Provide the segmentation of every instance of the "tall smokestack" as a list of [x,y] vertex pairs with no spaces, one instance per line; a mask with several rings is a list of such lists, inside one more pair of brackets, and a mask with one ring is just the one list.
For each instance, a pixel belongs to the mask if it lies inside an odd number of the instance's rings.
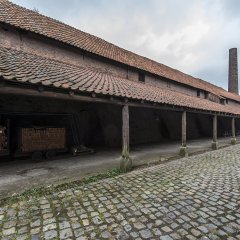
[[232,93],[239,94],[238,83],[238,65],[237,52],[237,48],[231,48],[229,51],[229,72],[228,87],[228,91]]

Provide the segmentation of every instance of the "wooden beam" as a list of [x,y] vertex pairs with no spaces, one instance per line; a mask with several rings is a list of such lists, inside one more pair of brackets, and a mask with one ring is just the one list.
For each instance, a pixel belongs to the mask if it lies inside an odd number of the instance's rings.
[[[211,110],[203,110],[191,108],[183,107],[172,106],[170,105],[158,103],[147,103],[141,104],[133,101],[129,101],[128,105],[132,107],[141,108],[146,108],[163,110],[179,112],[182,112],[184,108],[187,113],[201,114],[208,115],[216,114],[219,116],[226,116],[224,113],[209,111]],[[229,113],[230,114],[226,115],[229,117],[233,115]],[[239,115],[235,115],[233,116],[237,116]]]
[[212,147],[214,150],[218,149],[217,136],[217,117],[216,113],[213,117],[213,138]]
[[236,134],[236,128],[235,119],[236,118],[232,117],[232,133],[231,144],[235,145],[237,143]]
[[120,167],[121,171],[126,172],[130,171],[132,168],[132,159],[130,158],[129,147],[129,107],[128,105],[124,105],[122,109],[122,154],[120,162]]
[[186,111],[183,111],[182,114],[182,146],[186,147],[187,142],[186,129],[187,125],[186,127],[187,122],[186,115]]
[[[65,91],[57,91],[52,88],[48,88],[45,86],[43,92],[39,92],[38,88],[33,86],[26,85],[17,85],[11,84],[4,82],[4,85],[0,89],[0,95],[15,95],[47,98],[67,100],[76,101],[91,102],[104,103],[120,105],[125,105],[127,102],[129,106],[133,107],[150,108],[162,110],[175,111],[180,111],[184,110],[190,113],[198,113],[208,115],[215,113],[219,116],[224,116],[225,114],[219,112],[215,112],[207,110],[202,110],[191,108],[173,106],[165,104],[148,102],[140,103],[142,102],[138,100],[129,99],[122,99],[118,97],[104,96],[100,94],[94,97],[90,96],[92,95],[82,94],[83,95],[73,92],[69,95],[69,91],[63,92]],[[228,116],[240,116],[238,115],[234,115],[229,113]]]
[[[62,92],[58,92],[50,91],[50,90],[46,88],[43,92],[39,92],[37,88],[36,89],[30,88],[25,88],[13,86],[5,86],[1,88],[0,89],[0,94],[1,96],[6,95],[15,95],[33,97],[47,98],[63,100],[75,101],[92,102],[107,103],[111,103],[113,104],[112,100],[111,102],[108,98],[93,97],[92,95],[86,96],[88,95],[80,95],[73,92],[71,93],[73,94],[69,94],[69,91],[66,91],[66,93]],[[114,100],[114,104],[123,105],[124,103],[119,101],[115,101]]]

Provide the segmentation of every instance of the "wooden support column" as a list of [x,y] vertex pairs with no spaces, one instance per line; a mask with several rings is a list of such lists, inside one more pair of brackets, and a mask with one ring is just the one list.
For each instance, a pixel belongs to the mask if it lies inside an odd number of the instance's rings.
[[232,133],[231,144],[235,145],[236,143],[236,136],[235,123],[235,119],[233,116],[232,121]]
[[217,115],[214,115],[213,118],[213,137],[212,148],[216,150],[217,148],[218,150],[217,135]]
[[122,109],[122,156],[127,157],[129,157],[129,108],[126,104]]
[[187,142],[186,135],[186,112],[185,110],[182,114],[182,146],[184,146],[185,148],[186,144],[186,140]]
[[182,126],[182,130],[181,134],[182,142],[180,149],[180,155],[183,156],[188,156],[187,147],[187,133],[186,135],[187,126],[186,111],[183,111],[182,114],[182,118],[181,122]]
[[124,172],[130,171],[132,167],[132,160],[130,159],[129,148],[129,107],[128,105],[124,105],[122,109],[122,154],[120,164],[120,169]]

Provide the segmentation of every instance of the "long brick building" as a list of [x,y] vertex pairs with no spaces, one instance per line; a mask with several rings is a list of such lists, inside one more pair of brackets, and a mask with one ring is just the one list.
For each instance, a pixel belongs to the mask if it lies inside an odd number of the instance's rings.
[[[47,148],[51,145],[55,146],[60,141],[66,151],[70,151],[83,145],[91,148],[114,147],[122,148],[122,167],[125,169],[131,166],[129,146],[159,142],[179,140],[180,152],[184,156],[187,152],[187,139],[193,139],[211,137],[213,141],[212,147],[217,149],[217,138],[228,135],[232,137],[232,144],[236,141],[235,137],[240,127],[240,98],[238,94],[237,49],[230,49],[229,74],[229,91],[147,58],[121,48],[106,41],[30,10],[18,6],[6,0],[0,0],[0,135],[0,155],[15,157],[23,151],[23,145],[27,148],[30,144],[34,145],[31,134],[33,128],[36,136],[41,133],[46,136],[49,132],[53,131],[44,150],[51,155]],[[64,143],[59,140],[59,136],[64,136]],[[42,143],[36,142],[37,147]]]

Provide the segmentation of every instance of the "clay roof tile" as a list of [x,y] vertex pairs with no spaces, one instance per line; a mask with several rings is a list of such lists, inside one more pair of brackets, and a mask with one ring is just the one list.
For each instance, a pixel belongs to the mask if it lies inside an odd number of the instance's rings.
[[180,83],[212,93],[220,97],[228,98],[240,102],[240,96],[226,91],[222,88],[216,86],[200,79],[198,79],[162,64],[147,58],[121,48],[102,39],[81,31],[51,18],[42,15],[38,13],[16,5],[6,0],[0,0],[0,22],[8,24],[21,29],[26,30],[42,35],[84,50],[101,56],[151,73]]

